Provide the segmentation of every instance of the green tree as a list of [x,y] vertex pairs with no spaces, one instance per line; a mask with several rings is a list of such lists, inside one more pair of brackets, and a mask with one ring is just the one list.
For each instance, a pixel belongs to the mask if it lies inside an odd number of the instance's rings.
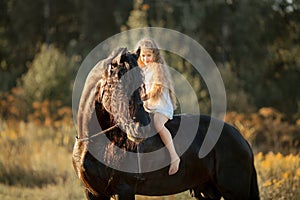
[[40,40],[43,34],[40,30],[42,29],[43,19],[42,0],[35,1],[33,0],[23,1],[3,0],[0,4],[1,15],[0,26],[0,86],[0,90],[7,91],[15,86],[17,77],[18,77],[27,70],[24,64],[32,59],[34,54],[38,51],[37,44]]
[[35,55],[39,51],[42,44],[45,43],[49,44],[52,43],[61,49],[67,49],[73,41],[79,37],[78,26],[76,15],[74,15],[76,8],[73,1],[43,0],[29,0],[25,1],[5,0],[0,1],[0,86],[0,90],[4,91],[8,91],[16,85],[16,81],[21,75],[27,71],[27,67],[26,63],[31,62]]
[[[272,106],[289,115],[299,112],[295,108],[300,101],[299,94],[294,86],[299,84],[299,42],[300,0],[295,0],[291,1],[285,0],[249,1],[245,0],[237,1],[234,0],[228,1],[219,0],[213,1],[206,0],[200,1],[193,0],[163,1],[140,0],[135,2],[135,8],[130,14],[127,24],[131,24],[130,27],[135,27],[148,25],[164,27],[174,29],[186,34],[198,41],[206,49],[223,72],[228,75],[229,80],[225,80],[227,89],[231,97],[238,97],[242,95],[245,100],[243,105],[251,104],[254,107],[259,108],[265,106]],[[205,86],[184,61],[167,57],[168,63],[185,73],[189,79],[194,83],[195,88],[200,88],[198,92],[201,103],[206,102],[202,97],[209,98],[205,93]],[[228,108],[242,110],[247,110],[247,108],[238,108],[234,102],[229,101]],[[234,79],[234,84],[229,82]],[[287,98],[289,103],[286,103]]]
[[298,59],[300,53],[298,48],[300,39],[299,30],[300,25],[299,22],[299,1],[283,1],[240,1],[236,3],[231,11],[231,16],[228,20],[229,29],[228,44],[230,55],[228,60],[231,64],[233,69],[237,74],[240,82],[256,107],[272,106],[285,113],[290,117],[296,112],[297,102],[299,103],[300,95],[295,86],[299,84],[299,79],[300,71]]
[[[218,66],[234,77],[234,84],[229,84],[228,89],[236,96],[240,95],[239,90],[234,85],[238,86],[254,107],[272,106],[290,116],[300,113],[299,93],[294,85],[299,85],[299,54],[300,0],[225,0],[200,0],[174,0],[164,1],[142,0],[83,1],[35,0],[20,1],[14,0],[1,0],[0,5],[0,90],[7,92],[16,85],[16,80],[32,67],[26,63],[32,63],[44,43],[55,45],[60,52],[64,52],[70,59],[74,54],[83,57],[93,48],[101,42],[122,30],[146,26],[156,26],[170,28],[181,32],[191,37],[200,43],[209,53]],[[171,55],[166,57],[169,64],[185,73],[196,89],[202,104],[209,98],[205,90],[205,86],[195,74],[188,63]],[[229,105],[228,108],[236,108]]]
[[71,106],[72,87],[72,83],[74,79],[75,73],[77,66],[76,62],[68,57],[53,46],[42,45],[40,53],[38,53],[33,61],[29,66],[28,72],[24,75],[19,83],[19,87],[22,87],[24,90],[24,94],[23,98],[30,108],[35,101],[40,102],[47,100],[52,101],[61,101],[61,104]]
[[149,7],[149,5],[144,3],[142,0],[134,0],[133,3],[134,3],[133,10],[131,11],[126,24],[130,29],[136,28],[140,28],[149,26],[148,19],[148,15],[147,11]]
[[116,20],[116,19],[121,20],[119,16],[122,16],[122,14],[116,10],[118,7],[118,0],[105,1],[92,0],[88,1],[78,1],[77,5],[80,10],[78,14],[79,14],[79,26],[80,36],[79,41],[80,48],[84,51],[83,55],[85,55],[95,47],[103,41],[113,35],[118,33],[119,31],[118,23],[123,23]]

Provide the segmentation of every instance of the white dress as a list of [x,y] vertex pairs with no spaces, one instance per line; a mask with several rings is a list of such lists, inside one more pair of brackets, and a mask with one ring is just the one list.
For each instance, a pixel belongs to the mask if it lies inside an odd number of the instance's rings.
[[[153,113],[158,112],[164,115],[169,119],[172,119],[174,110],[170,96],[169,88],[163,86],[163,90],[161,96],[157,99],[153,100],[152,98],[143,101],[145,110],[150,113]],[[154,67],[152,65],[148,65],[144,67],[142,69],[144,75],[146,92],[147,94],[151,87],[151,84],[155,84],[156,83],[151,83],[152,78],[155,74],[153,73],[155,72],[152,67]]]

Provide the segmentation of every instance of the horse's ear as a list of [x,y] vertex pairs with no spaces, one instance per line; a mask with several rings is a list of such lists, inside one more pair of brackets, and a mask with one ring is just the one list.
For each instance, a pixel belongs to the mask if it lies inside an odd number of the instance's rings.
[[141,52],[140,48],[140,46],[135,52],[136,57],[139,58],[140,54],[140,50]]
[[117,64],[118,66],[121,62],[122,55],[123,55],[127,52],[127,48],[120,48],[118,49],[112,52],[114,53],[111,54],[114,54],[114,57],[112,61],[112,64]]

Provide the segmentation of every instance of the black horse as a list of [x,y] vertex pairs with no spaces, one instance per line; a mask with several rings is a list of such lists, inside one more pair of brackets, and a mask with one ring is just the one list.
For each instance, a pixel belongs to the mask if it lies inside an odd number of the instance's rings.
[[[78,176],[84,185],[87,198],[91,200],[109,199],[116,195],[121,199],[134,199],[135,194],[155,196],[168,195],[190,190],[192,195],[198,199],[244,199],[259,199],[256,171],[254,165],[252,150],[240,133],[233,127],[225,123],[220,136],[213,148],[205,157],[199,159],[199,152],[209,127],[210,123],[217,120],[208,116],[184,115],[174,116],[173,120],[167,122],[166,126],[174,137],[181,135],[179,142],[174,141],[175,149],[184,149],[180,155],[181,159],[180,168],[176,175],[168,176],[168,164],[161,166],[160,164],[169,162],[168,152],[165,150],[161,151],[163,144],[158,135],[152,135],[145,139],[141,139],[146,135],[140,135],[142,126],[151,127],[149,115],[144,110],[141,98],[143,78],[137,66],[136,55],[129,53],[126,49],[120,48],[112,53],[107,59],[99,62],[89,74],[85,83],[78,111],[78,134],[73,153],[73,165]],[[159,157],[147,155],[159,150]],[[187,148],[182,147],[185,141],[192,141]],[[181,126],[183,122],[188,125],[183,130]],[[197,124],[195,132],[192,124]],[[133,70],[135,73],[127,73]],[[121,78],[127,76],[126,80]],[[137,140],[132,142],[132,138]]]

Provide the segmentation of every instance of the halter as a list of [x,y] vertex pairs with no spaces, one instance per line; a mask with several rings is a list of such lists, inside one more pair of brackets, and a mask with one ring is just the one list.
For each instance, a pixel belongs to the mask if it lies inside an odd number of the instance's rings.
[[118,127],[120,125],[116,124],[102,131],[100,131],[100,132],[89,137],[79,138],[80,137],[76,136],[76,141],[83,142],[89,141],[90,140],[102,134],[105,134],[110,131]]

